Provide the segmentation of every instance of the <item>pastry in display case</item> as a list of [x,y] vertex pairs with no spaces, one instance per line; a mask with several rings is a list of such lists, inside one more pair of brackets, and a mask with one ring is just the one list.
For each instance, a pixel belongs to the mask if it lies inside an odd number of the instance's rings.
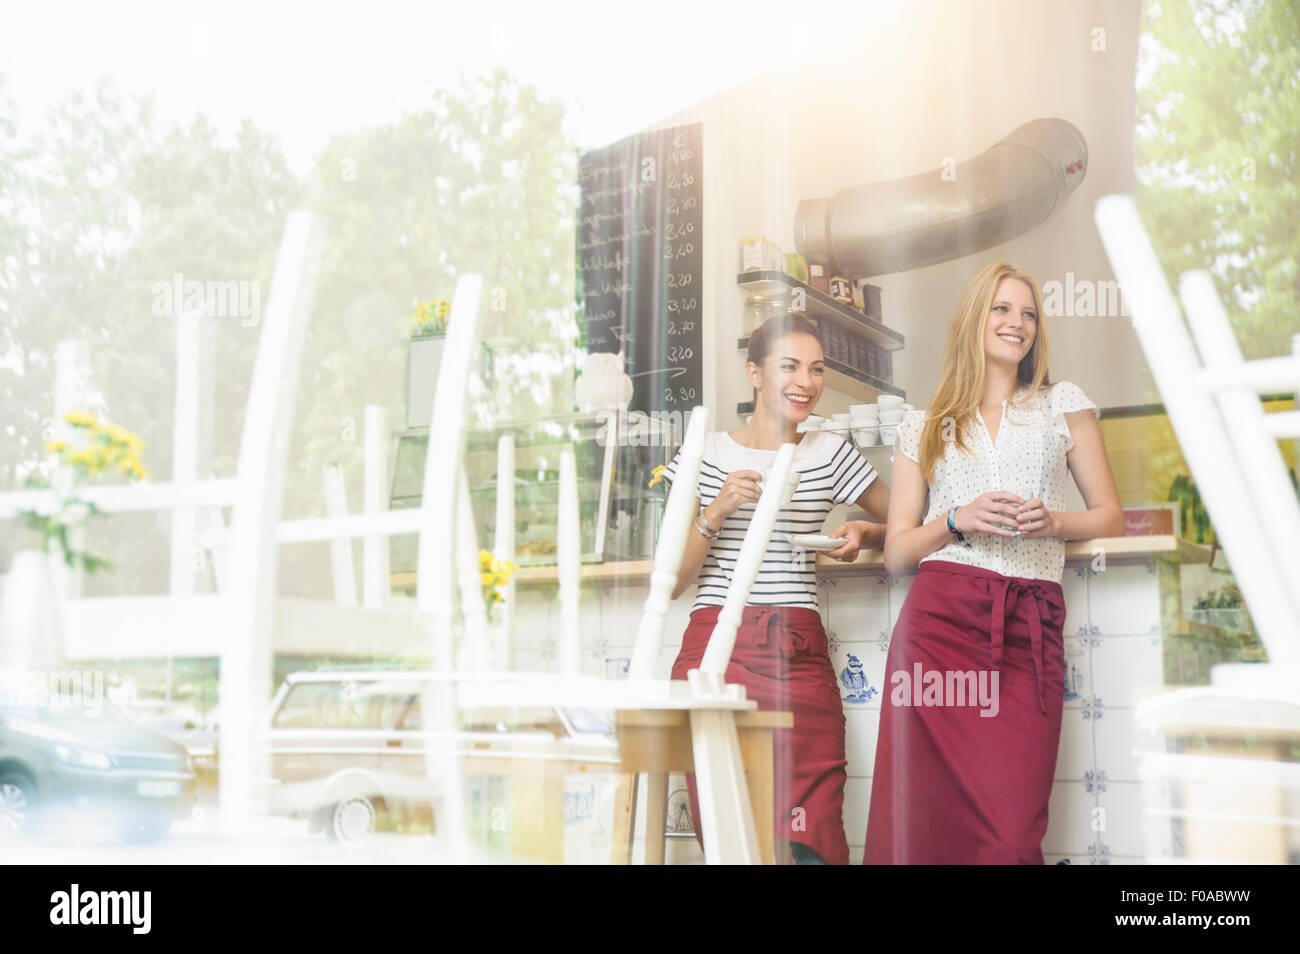
[[[566,446],[573,446],[578,478],[581,557],[584,562],[652,560],[668,488],[661,480],[655,488],[656,469],[671,462],[677,436],[673,423],[639,414],[618,414],[611,412],[529,421],[509,421],[467,431],[464,458],[479,548],[491,549],[495,542],[497,489],[502,478],[512,483],[515,505],[515,558],[519,567],[556,564],[560,456]],[[398,434],[390,506],[394,510],[420,506],[428,444],[428,428],[412,428]],[[390,564],[393,572],[414,572],[417,561],[417,538],[413,535],[390,537]],[[498,474],[498,447],[501,436],[514,436],[514,474]]]

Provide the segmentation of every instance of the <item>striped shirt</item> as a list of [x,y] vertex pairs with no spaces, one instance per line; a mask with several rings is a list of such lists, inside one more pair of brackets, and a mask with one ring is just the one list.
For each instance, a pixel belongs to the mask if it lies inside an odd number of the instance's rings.
[[[829,512],[837,503],[855,504],[878,474],[850,442],[833,433],[815,432],[806,434],[797,446],[793,466],[801,478],[789,504],[780,511],[766,554],[749,596],[749,605],[774,605],[818,608],[814,553],[797,548],[780,538],[783,533],[820,534]],[[724,522],[717,539],[712,544],[700,570],[697,597],[693,609],[724,604],[754,505],[746,503]],[[705,507],[715,499],[730,472],[747,469],[766,474],[774,463],[778,452],[743,447],[723,431],[706,436],[698,481],[698,497]],[[675,477],[680,459],[680,451],[663,474],[670,481]]]

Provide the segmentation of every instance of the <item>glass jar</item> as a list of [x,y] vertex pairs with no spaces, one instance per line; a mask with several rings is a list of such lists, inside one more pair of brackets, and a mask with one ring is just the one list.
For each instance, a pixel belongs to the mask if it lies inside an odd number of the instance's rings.
[[786,296],[782,295],[772,296],[751,296],[745,303],[742,321],[743,336],[749,336],[769,318],[783,316],[787,310]]

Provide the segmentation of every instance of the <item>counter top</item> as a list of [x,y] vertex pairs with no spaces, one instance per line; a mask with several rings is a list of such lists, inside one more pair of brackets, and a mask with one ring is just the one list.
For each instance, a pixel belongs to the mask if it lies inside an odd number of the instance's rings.
[[[1211,547],[1169,535],[1116,537],[1067,542],[1065,550],[1066,564],[1077,566],[1089,563],[1102,551],[1108,563],[1121,565],[1139,563],[1155,558],[1171,564],[1209,563]],[[618,581],[643,584],[653,571],[653,561],[646,560],[581,565],[580,577],[583,582]],[[884,572],[883,551],[879,549],[862,550],[853,563],[844,563],[818,555],[816,564],[817,572],[835,575]],[[553,565],[521,568],[513,578],[519,586],[555,585],[558,571]],[[391,573],[392,585],[397,588],[414,588],[416,576],[414,572]]]

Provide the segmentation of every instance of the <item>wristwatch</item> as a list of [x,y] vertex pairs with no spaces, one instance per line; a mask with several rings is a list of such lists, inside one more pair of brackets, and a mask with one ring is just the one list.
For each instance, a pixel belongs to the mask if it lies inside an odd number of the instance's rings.
[[966,542],[964,534],[957,529],[955,523],[955,517],[959,507],[955,506],[950,509],[947,518],[947,526],[949,530],[955,537],[957,542],[965,544]]

